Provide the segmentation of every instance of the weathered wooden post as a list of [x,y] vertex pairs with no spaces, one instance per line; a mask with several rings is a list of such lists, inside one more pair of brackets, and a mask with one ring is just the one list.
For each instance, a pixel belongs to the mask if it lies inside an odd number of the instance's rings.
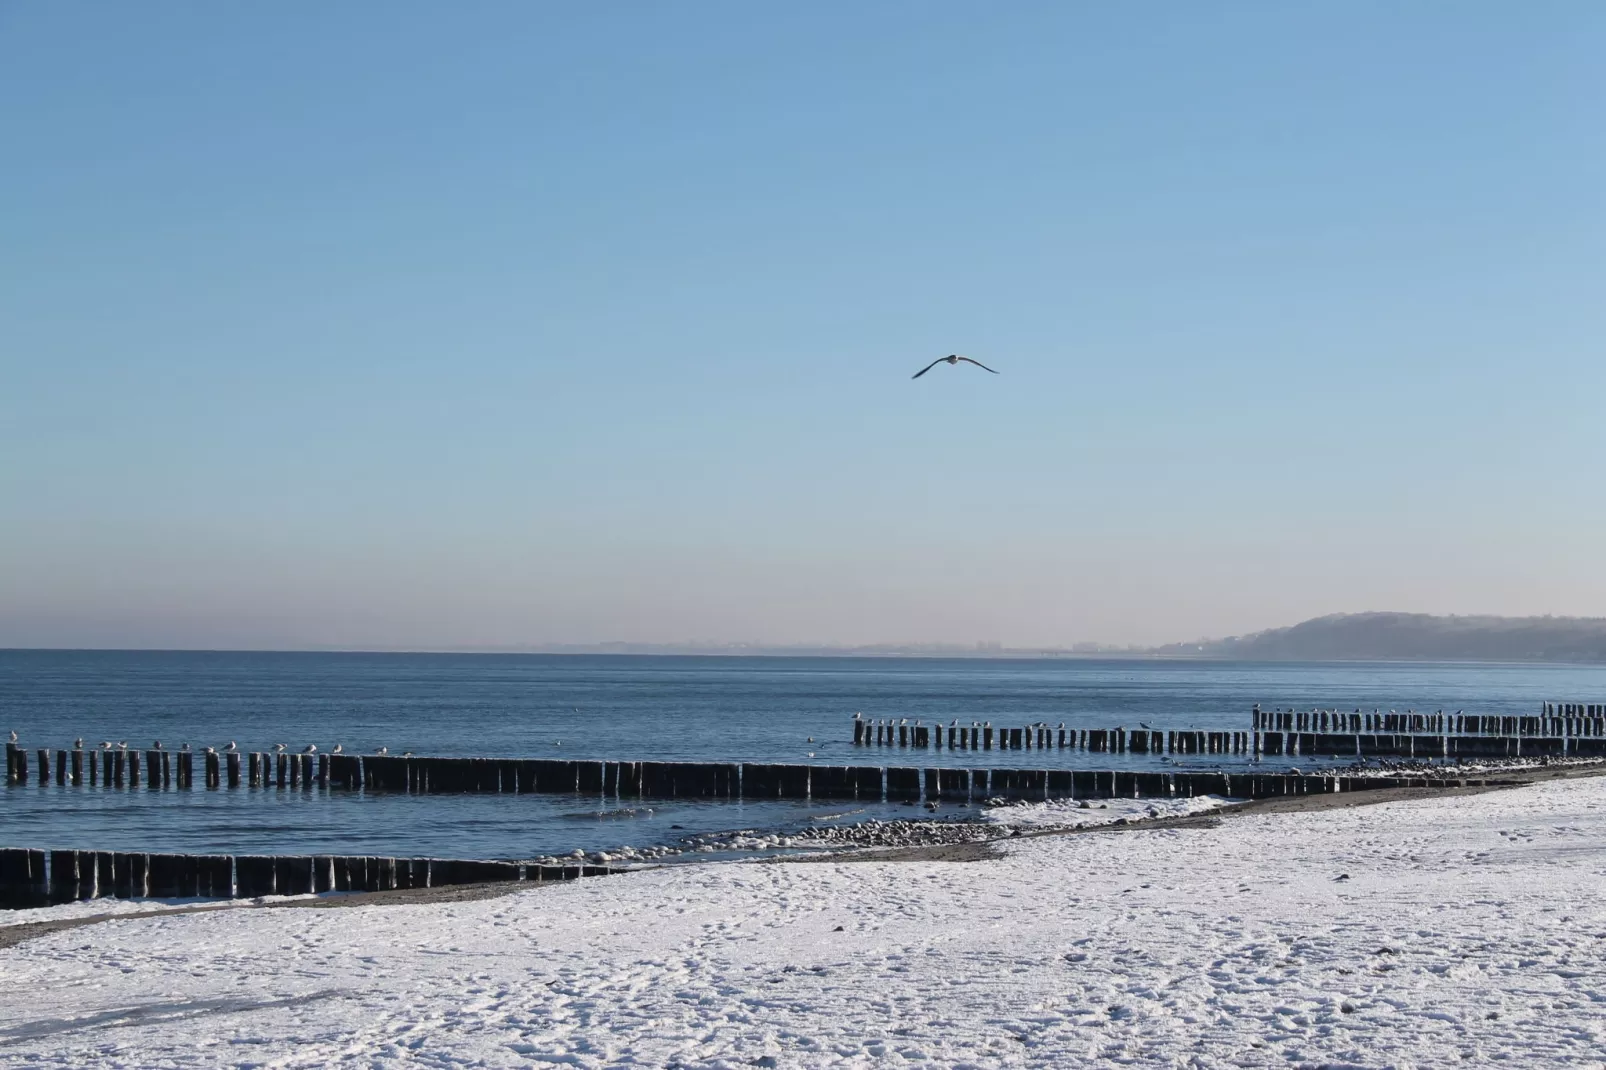
[[221,784],[221,764],[219,756],[216,751],[209,748],[205,755],[205,786],[209,789],[218,789]]
[[59,749],[56,753],[56,783],[60,785],[69,783],[67,773],[68,751]]
[[39,748],[37,752],[38,770],[38,777],[41,785],[48,784],[50,780],[50,752],[48,748]]
[[225,762],[228,787],[237,789],[241,783],[241,762],[239,753],[235,750],[225,753]]

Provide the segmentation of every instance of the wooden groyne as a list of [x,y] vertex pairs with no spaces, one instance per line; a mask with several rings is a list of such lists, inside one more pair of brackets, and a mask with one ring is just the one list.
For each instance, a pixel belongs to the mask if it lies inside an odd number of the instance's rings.
[[1254,754],[1263,755],[1395,756],[1421,758],[1485,758],[1547,756],[1606,757],[1606,703],[1544,703],[1541,715],[1480,715],[1457,712],[1298,710],[1264,710],[1257,706],[1251,710]]
[[[300,756],[259,755],[263,761],[247,761],[245,783],[206,783],[206,790],[287,790],[412,794],[569,794],[600,799],[709,799],[742,800],[805,799],[881,802],[1158,798],[1216,795],[1258,798],[1402,785],[1451,786],[1463,781],[1444,779],[1325,776],[1226,771],[919,768],[913,766],[821,765],[482,758],[330,754]],[[133,791],[141,785],[113,780],[103,785]],[[193,790],[195,786],[175,782],[171,790]],[[28,751],[14,744],[25,768]]]
[[1543,714],[1528,716],[1405,711],[1273,710],[1252,707],[1250,731],[1159,730],[1140,728],[1079,729],[1042,722],[1025,726],[996,726],[989,722],[932,724],[906,719],[852,719],[855,746],[961,750],[1048,749],[1135,754],[1298,755],[1434,757],[1606,756],[1606,703],[1544,703]]
[[857,714],[853,720],[855,746],[890,746],[960,750],[1027,749],[1146,754],[1251,754],[1251,732],[1154,730],[1144,728],[1078,729],[1041,722],[1024,726],[995,726],[990,722],[926,724],[919,720],[867,720]]
[[161,854],[0,848],[0,908],[20,909],[104,898],[188,898],[249,899],[263,896],[398,890],[508,881],[539,882],[565,881],[617,872],[609,867],[593,865],[543,865],[500,861],[360,856],[276,856]]
[[1580,703],[1545,703],[1540,715],[1476,715],[1463,712],[1372,711],[1308,710],[1263,710],[1257,705],[1251,709],[1251,730],[1327,734],[1401,734],[1529,736],[1560,738],[1606,738],[1606,704]]

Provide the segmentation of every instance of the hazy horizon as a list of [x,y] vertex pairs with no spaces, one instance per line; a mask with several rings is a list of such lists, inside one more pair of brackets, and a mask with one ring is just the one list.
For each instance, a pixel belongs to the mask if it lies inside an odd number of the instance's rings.
[[[577,9],[490,2],[463,9],[354,3],[321,10],[173,5],[13,5],[0,12],[0,89],[30,105],[0,112],[0,198],[0,613],[0,647],[454,649],[600,643],[1154,645],[1257,632],[1336,612],[1606,616],[1602,461],[1606,151],[1598,135],[1606,7],[1564,2],[1534,13],[1483,1],[1455,8],[1247,3],[1150,9],[890,2],[788,9],[735,4]],[[914,370],[950,351],[977,356],[1002,374],[945,365],[912,382]]]

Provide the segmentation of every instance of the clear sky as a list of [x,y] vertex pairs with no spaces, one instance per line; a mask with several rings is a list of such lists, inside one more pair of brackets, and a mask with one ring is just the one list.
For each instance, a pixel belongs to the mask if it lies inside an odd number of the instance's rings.
[[[1244,632],[1339,610],[1606,615],[1606,5],[1591,0],[1254,3],[841,3],[0,3],[0,645],[439,647],[611,640],[1153,642]],[[911,383],[921,364],[958,350],[1003,372],[944,366]]]

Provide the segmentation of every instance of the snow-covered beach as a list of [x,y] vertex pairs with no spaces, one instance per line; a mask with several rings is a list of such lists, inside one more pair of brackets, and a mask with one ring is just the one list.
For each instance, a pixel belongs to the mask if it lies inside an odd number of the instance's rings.
[[[1012,839],[983,861],[732,862],[674,866],[475,901],[336,909],[232,909],[116,919],[0,948],[0,1064],[35,1066],[876,1066],[1065,1066],[1104,1061],[1137,1065],[1286,1066],[1606,1065],[1606,778],[1577,777],[1515,789],[1304,812],[1254,811],[1215,822]],[[1038,814],[1019,824],[1058,824],[1068,815]]]

